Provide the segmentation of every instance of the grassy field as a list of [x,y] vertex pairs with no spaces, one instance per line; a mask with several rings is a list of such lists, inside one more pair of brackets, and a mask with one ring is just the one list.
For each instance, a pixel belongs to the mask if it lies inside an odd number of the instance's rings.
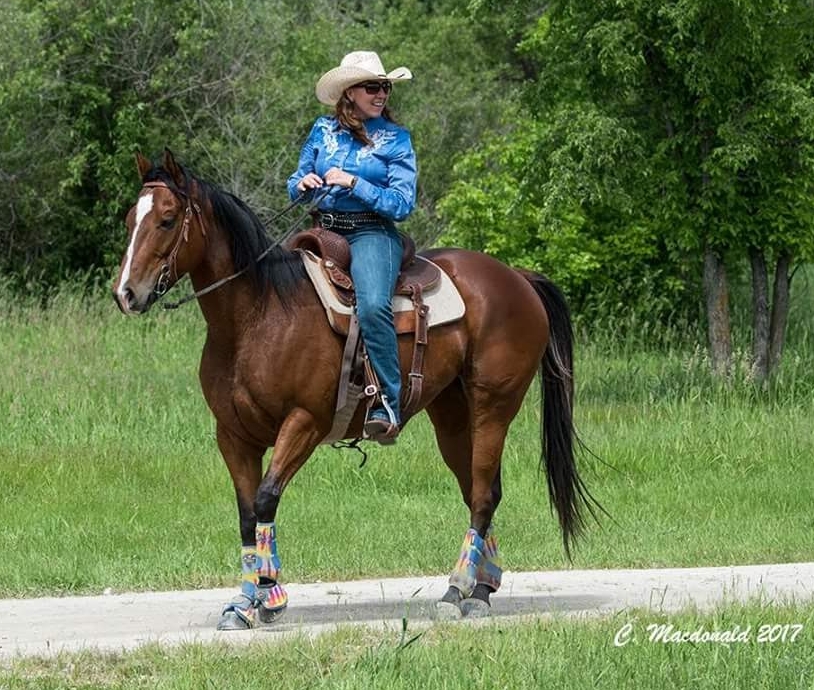
[[[197,386],[197,361],[205,334],[196,308],[127,320],[103,298],[83,302],[67,293],[55,295],[46,311],[0,293],[0,597],[237,585],[238,535],[232,487],[213,440],[214,426]],[[653,347],[651,325],[629,322],[626,336],[580,336],[577,354],[577,420],[583,439],[602,460],[585,455],[581,470],[591,490],[614,517],[591,529],[570,564],[565,560],[539,469],[539,395],[534,389],[512,429],[504,461],[504,500],[497,519],[506,565],[512,570],[703,565],[811,560],[814,492],[814,349],[814,290],[797,280],[786,359],[781,374],[766,391],[749,383],[745,355],[729,386],[709,379],[704,353],[678,334],[667,334]],[[814,688],[814,605],[766,602],[724,607],[711,614],[628,612],[610,618],[582,621],[560,618],[488,622],[485,626],[441,625],[400,635],[372,627],[342,629],[315,640],[304,638],[239,647],[188,645],[175,649],[152,646],[121,655],[87,653],[18,660],[0,671],[0,690],[267,688],[578,688]],[[297,581],[449,572],[468,521],[454,482],[436,452],[427,420],[412,422],[394,449],[372,448],[364,469],[356,452],[321,449],[288,488],[278,517],[285,579]],[[684,631],[750,630],[748,641],[730,644],[650,642],[646,626],[663,623]],[[758,642],[760,625],[779,626],[786,639]],[[630,622],[635,638],[623,648],[614,646],[615,635]]]
[[[773,608],[752,604],[724,607],[707,616],[691,612],[668,616],[646,612],[629,611],[612,618],[584,620],[578,624],[561,618],[520,621],[493,620],[482,626],[440,625],[421,631],[408,629],[403,635],[374,627],[344,628],[312,640],[304,636],[284,642],[256,642],[247,647],[190,644],[174,650],[151,645],[129,654],[71,654],[49,659],[26,659],[0,671],[0,687],[4,690],[137,690],[199,690],[203,688],[238,688],[242,690],[324,688],[346,689],[431,690],[445,688],[524,689],[555,688],[644,689],[689,688],[724,690],[802,690],[814,687],[814,605]],[[651,626],[664,625],[674,634],[729,634],[738,640],[727,644],[709,641],[665,642]]]
[[[214,426],[197,384],[197,364],[205,330],[197,308],[125,319],[104,295],[85,303],[67,293],[55,295],[47,311],[0,296],[0,580],[0,596],[237,585],[239,540],[232,487],[213,440]],[[670,335],[655,349],[631,337],[580,338],[577,354],[577,422],[584,440],[603,461],[584,456],[581,470],[592,492],[614,517],[592,528],[575,553],[574,568],[706,565],[811,560],[814,522],[814,363],[811,289],[795,292],[788,354],[780,377],[767,392],[754,388],[740,370],[729,387],[710,380],[703,352]],[[288,581],[447,573],[453,567],[468,518],[452,477],[441,462],[424,416],[411,423],[394,449],[370,448],[368,465],[360,469],[358,453],[322,448],[286,491],[278,517],[283,574]],[[512,570],[568,568],[539,470],[539,395],[535,386],[512,429],[504,458],[504,498],[497,521],[506,566]],[[630,333],[653,331],[647,324],[628,324]]]

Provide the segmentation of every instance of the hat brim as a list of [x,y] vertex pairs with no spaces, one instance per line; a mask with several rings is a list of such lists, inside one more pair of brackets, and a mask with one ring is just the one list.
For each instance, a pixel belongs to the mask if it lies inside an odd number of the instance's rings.
[[368,80],[388,80],[392,82],[406,81],[412,79],[412,72],[406,67],[399,67],[385,74],[376,74],[367,70],[351,66],[341,66],[330,70],[323,75],[316,84],[315,92],[318,99],[321,103],[328,105],[335,105],[339,100],[343,92],[352,85]]

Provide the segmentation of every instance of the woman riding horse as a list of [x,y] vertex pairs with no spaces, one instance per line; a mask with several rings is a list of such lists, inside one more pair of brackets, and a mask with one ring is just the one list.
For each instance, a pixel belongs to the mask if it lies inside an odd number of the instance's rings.
[[333,186],[336,190],[322,196],[318,207],[320,223],[347,238],[351,253],[350,269],[356,295],[356,311],[367,354],[379,383],[376,400],[370,408],[364,427],[364,436],[386,444],[392,444],[401,427],[401,380],[391,302],[402,259],[403,244],[394,222],[404,220],[414,207],[416,195],[416,162],[409,132],[395,123],[387,105],[393,82],[411,79],[413,75],[404,66],[386,73],[378,54],[367,51],[357,51],[344,56],[340,65],[322,75],[315,88],[319,102],[335,107],[333,116],[318,118],[302,148],[297,169],[287,182],[291,199],[311,196],[324,185]]
[[[271,246],[257,217],[241,200],[190,174],[166,151],[161,165],[136,156],[143,187],[127,217],[129,240],[113,290],[118,305],[125,314],[142,314],[185,274],[189,274],[208,328],[200,366],[200,383],[217,425],[217,442],[235,486],[242,543],[243,584],[240,595],[226,606],[219,625],[222,629],[248,628],[275,619],[287,606],[287,595],[281,583],[275,521],[283,490],[331,430],[344,342],[331,327],[298,252]],[[583,525],[583,508],[592,508],[574,462],[572,332],[568,307],[559,290],[544,276],[512,269],[485,254],[459,249],[438,249],[423,253],[450,277],[466,305],[461,319],[429,329],[420,406],[428,412],[443,460],[455,474],[470,517],[461,553],[451,575],[449,588],[437,606],[450,615],[477,615],[488,610],[490,594],[499,588],[502,574],[492,520],[502,497],[500,471],[505,435],[538,371],[542,382],[541,441],[549,495],[558,516],[566,550]],[[360,405],[348,428],[347,438],[361,438],[365,406]],[[410,365],[411,336],[400,336],[398,343],[402,372]],[[265,475],[262,470],[264,453],[274,447]]]

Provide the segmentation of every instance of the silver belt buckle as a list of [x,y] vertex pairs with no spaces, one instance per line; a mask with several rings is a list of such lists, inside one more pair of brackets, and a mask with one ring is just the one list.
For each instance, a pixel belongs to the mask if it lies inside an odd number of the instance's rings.
[[320,213],[320,221],[323,227],[327,229],[334,227],[335,221],[336,219],[332,213]]

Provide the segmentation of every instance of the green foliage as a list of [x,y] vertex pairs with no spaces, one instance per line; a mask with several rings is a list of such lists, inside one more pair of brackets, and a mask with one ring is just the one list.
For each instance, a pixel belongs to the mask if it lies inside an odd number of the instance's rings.
[[396,91],[392,100],[398,117],[413,130],[421,162],[421,208],[410,228],[421,240],[438,234],[433,221],[435,200],[447,188],[450,152],[470,146],[503,108],[492,79],[503,53],[471,50],[480,40],[507,50],[510,42],[488,39],[478,24],[454,10],[455,3],[389,2],[365,3],[322,0],[305,5],[287,0],[129,1],[8,0],[7,40],[0,47],[2,128],[0,134],[0,206],[11,210],[7,217],[0,216],[0,271],[28,285],[40,281],[51,284],[93,266],[111,269],[121,257],[123,217],[138,189],[132,156],[137,149],[151,156],[169,145],[194,171],[236,193],[266,218],[288,201],[284,183],[295,166],[300,146],[314,118],[326,109],[315,100],[312,89],[319,75],[352,49],[378,49],[387,64],[409,64],[415,73],[415,82]]
[[[752,245],[771,258],[785,252],[804,262],[814,256],[814,149],[812,65],[814,10],[809,2],[688,2],[667,4],[636,0],[602,3],[574,0],[552,3],[544,15],[533,1],[509,3],[513,17],[532,17],[517,50],[534,73],[510,139],[485,141],[479,152],[465,155],[456,170],[462,181],[442,205],[450,220],[451,237],[524,265],[538,266],[563,283],[581,311],[599,294],[614,295],[621,308],[653,312],[654,301],[664,313],[695,313],[699,295],[699,254],[706,247],[741,258]],[[517,155],[501,155],[501,147],[512,148]],[[492,203],[495,214],[480,213]]]
[[783,252],[802,262],[814,256],[814,87],[814,8],[803,0],[654,3],[647,0],[530,2],[388,0],[296,3],[289,0],[129,1],[8,0],[5,24],[8,39],[0,45],[0,208],[0,271],[20,284],[53,283],[89,267],[110,271],[121,255],[123,217],[139,186],[131,162],[136,149],[152,155],[169,145],[194,171],[240,195],[266,219],[287,202],[285,184],[313,118],[325,110],[313,97],[313,82],[346,52],[364,47],[379,50],[388,65],[409,64],[415,80],[396,89],[391,100],[397,117],[411,129],[419,158],[419,208],[405,227],[423,245],[439,240],[485,250],[513,264],[544,271],[564,286],[577,311],[592,319],[600,307],[695,320],[700,299],[699,256],[706,246],[740,261],[749,246],[759,247],[769,261]]
[[[550,140],[552,155],[588,185],[627,190],[627,194],[615,195],[614,205],[627,210],[665,236],[670,246],[688,252],[710,245],[723,252],[755,245],[771,254],[790,249],[798,258],[810,257],[813,194],[811,52],[814,24],[810,2],[691,2],[666,5],[638,0],[613,3],[564,2],[556,5],[545,32],[523,45],[539,63],[540,77],[529,93],[529,103],[543,119],[559,112],[565,102],[572,101],[570,125],[560,143]],[[574,148],[572,143],[587,132],[605,144],[596,149]],[[595,110],[610,121],[607,127],[593,126],[577,113]],[[543,195],[557,205],[573,198],[574,194],[544,188]]]
[[[458,180],[438,206],[448,225],[439,242],[484,250],[509,264],[545,273],[564,288],[577,312],[587,319],[609,308],[619,315],[635,308],[652,316],[673,313],[692,281],[680,273],[682,266],[668,261],[668,249],[653,227],[631,216],[629,195],[609,176],[610,164],[627,150],[618,144],[625,134],[616,130],[612,137],[601,137],[603,125],[613,125],[594,112],[572,114],[564,112],[557,123],[547,124],[517,115],[514,125],[461,158],[453,170]],[[569,151],[576,154],[585,165],[609,172],[604,177],[587,170],[574,171],[562,151],[551,151],[547,158],[538,154],[552,140],[565,142],[563,128],[576,118],[585,126],[577,128],[581,135],[568,139]],[[613,144],[603,151],[606,140]]]

